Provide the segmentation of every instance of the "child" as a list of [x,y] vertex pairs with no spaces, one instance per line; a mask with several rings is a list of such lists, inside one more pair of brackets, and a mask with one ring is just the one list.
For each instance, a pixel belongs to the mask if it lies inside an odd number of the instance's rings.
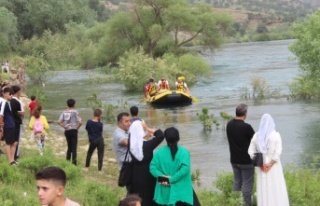
[[12,89],[8,87],[4,89],[3,90],[3,96],[4,100],[1,101],[0,106],[0,133],[2,133],[2,139],[5,141],[6,145],[6,150],[7,158],[11,166],[12,165],[17,165],[17,161],[14,161],[14,156],[18,140],[18,139],[14,138],[17,136],[14,136],[15,126],[14,116],[13,116],[10,105],[10,101],[12,98]]
[[103,162],[104,150],[104,140],[102,136],[103,129],[103,125],[101,121],[102,111],[101,109],[95,109],[94,112],[94,116],[92,120],[87,121],[85,129],[87,130],[88,134],[88,138],[90,143],[86,159],[86,164],[84,170],[87,171],[90,165],[91,158],[94,151],[97,147],[98,157],[98,170],[100,174],[101,172]]
[[33,136],[36,142],[41,156],[43,153],[44,143],[46,136],[46,130],[50,129],[49,128],[49,125],[45,116],[43,115],[41,115],[42,109],[41,105],[38,105],[34,110],[33,115],[30,120],[29,125],[29,127],[32,131],[33,129]]
[[69,99],[68,98],[67,103],[68,108],[62,112],[60,116],[57,124],[64,128],[65,132],[64,132],[67,142],[67,149],[66,158],[69,162],[70,161],[72,157],[72,163],[77,166],[77,153],[78,135],[78,131],[82,124],[82,121],[80,116],[78,112],[75,108],[76,101],[73,99]]
[[37,105],[38,107],[39,103],[38,101],[37,101],[35,96],[33,94],[31,97],[31,103],[30,101],[29,106],[30,120],[33,114],[33,112]]
[[142,201],[140,197],[139,196],[134,194],[131,194],[127,196],[127,197],[120,201],[119,206],[141,206],[141,201]]
[[66,175],[64,171],[60,168],[52,166],[51,166],[41,170],[36,173],[35,177],[37,181],[38,195],[41,205],[53,206],[80,206],[79,204],[69,199],[64,197],[64,195],[63,195],[66,182]]

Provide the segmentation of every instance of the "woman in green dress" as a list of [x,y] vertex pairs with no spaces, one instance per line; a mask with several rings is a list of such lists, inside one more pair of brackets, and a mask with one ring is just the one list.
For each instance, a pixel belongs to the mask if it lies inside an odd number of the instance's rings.
[[155,188],[154,200],[158,205],[179,206],[184,206],[193,205],[193,191],[191,175],[190,153],[187,149],[177,144],[179,140],[179,132],[176,128],[172,127],[165,130],[164,135],[167,142],[167,145],[160,148],[155,152],[152,160],[150,164],[150,172],[158,181]]

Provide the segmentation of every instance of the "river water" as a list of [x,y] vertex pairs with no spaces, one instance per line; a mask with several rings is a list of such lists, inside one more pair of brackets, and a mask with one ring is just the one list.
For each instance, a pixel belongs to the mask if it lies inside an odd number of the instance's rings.
[[[229,149],[224,127],[225,123],[218,114],[223,111],[234,116],[235,107],[241,102],[250,105],[247,120],[257,131],[261,116],[268,112],[274,117],[276,128],[281,133],[283,144],[283,152],[281,159],[284,166],[291,164],[302,166],[309,164],[309,157],[315,154],[319,155],[320,141],[319,113],[320,109],[320,104],[301,101],[291,101],[284,98],[272,99],[256,102],[250,99],[245,100],[240,97],[242,87],[249,84],[251,78],[255,75],[263,77],[273,87],[281,88],[281,94],[289,94],[287,84],[298,75],[297,61],[292,61],[293,54],[287,49],[292,40],[263,42],[227,44],[214,53],[210,53],[203,57],[212,67],[213,75],[200,80],[197,84],[190,88],[192,94],[199,99],[198,103],[184,107],[168,108],[155,108],[140,101],[144,94],[127,94],[122,85],[115,83],[88,83],[87,79],[95,71],[65,71],[59,72],[43,87],[49,99],[44,105],[44,113],[49,119],[57,120],[61,111],[66,107],[66,99],[75,98],[77,102],[77,107],[85,122],[91,115],[92,111],[86,105],[86,98],[91,96],[94,91],[104,103],[117,105],[121,101],[126,101],[129,106],[136,105],[140,108],[139,115],[151,126],[164,129],[170,126],[176,126],[180,131],[180,143],[190,150],[192,158],[192,170],[201,170],[200,181],[202,187],[210,188],[218,172],[231,171],[229,160]],[[222,125],[217,128],[215,126],[211,132],[205,132],[197,116],[203,107],[207,107],[210,113],[214,115]],[[105,123],[105,137],[111,137],[116,125]],[[79,137],[86,138],[83,126]],[[57,129],[63,134],[61,128],[52,125],[53,129]],[[106,148],[113,148],[109,144]],[[125,112],[130,109],[121,109]]]

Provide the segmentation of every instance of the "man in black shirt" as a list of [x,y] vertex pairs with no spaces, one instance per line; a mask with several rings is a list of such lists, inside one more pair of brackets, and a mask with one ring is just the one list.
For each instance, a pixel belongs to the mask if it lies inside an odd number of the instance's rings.
[[11,88],[13,92],[13,95],[11,100],[10,101],[11,110],[14,118],[15,123],[14,136],[16,141],[18,142],[14,158],[17,163],[20,153],[20,143],[22,132],[22,121],[24,114],[24,108],[20,100],[19,99],[21,90],[20,86],[16,85],[13,85]]
[[234,174],[234,178],[233,191],[242,191],[243,197],[245,201],[245,206],[251,206],[251,195],[253,186],[254,174],[254,168],[251,162],[250,157],[248,153],[248,148],[250,144],[252,138],[254,134],[254,131],[251,125],[244,122],[245,118],[246,120],[248,106],[244,104],[241,104],[236,107],[236,117],[228,122],[226,130],[227,135],[229,144],[230,156],[230,160]]

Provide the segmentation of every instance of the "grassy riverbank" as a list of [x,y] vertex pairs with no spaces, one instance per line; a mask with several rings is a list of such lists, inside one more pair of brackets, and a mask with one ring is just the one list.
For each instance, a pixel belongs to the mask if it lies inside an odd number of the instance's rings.
[[[51,165],[55,165],[61,167],[66,171],[68,178],[67,188],[65,193],[68,197],[77,201],[84,206],[116,206],[118,202],[125,194],[125,189],[117,187],[118,166],[114,159],[115,156],[112,147],[111,137],[105,137],[105,142],[106,146],[103,173],[99,174],[97,170],[97,156],[95,152],[92,158],[92,163],[88,172],[84,172],[82,168],[85,162],[85,157],[88,145],[87,139],[83,138],[79,138],[78,155],[78,166],[75,166],[65,160],[65,156],[66,146],[65,139],[61,134],[51,131],[46,141],[46,148],[43,156],[40,156],[35,143],[30,137],[30,132],[25,125],[22,143],[22,148],[20,162],[19,166],[9,166],[5,156],[0,155],[0,205],[5,206],[15,206],[19,205],[30,206],[39,205],[34,177],[35,172],[44,167]],[[315,164],[310,169],[291,167],[286,169],[286,180],[290,201],[290,205],[316,205],[320,200],[320,188],[318,184],[320,177],[319,169],[316,169],[319,159],[314,159]],[[203,206],[217,205],[218,206],[240,206],[243,202],[240,193],[232,192],[232,173],[219,173],[213,186],[214,190],[202,189],[197,189],[197,193]],[[254,203],[256,202],[254,195]]]

